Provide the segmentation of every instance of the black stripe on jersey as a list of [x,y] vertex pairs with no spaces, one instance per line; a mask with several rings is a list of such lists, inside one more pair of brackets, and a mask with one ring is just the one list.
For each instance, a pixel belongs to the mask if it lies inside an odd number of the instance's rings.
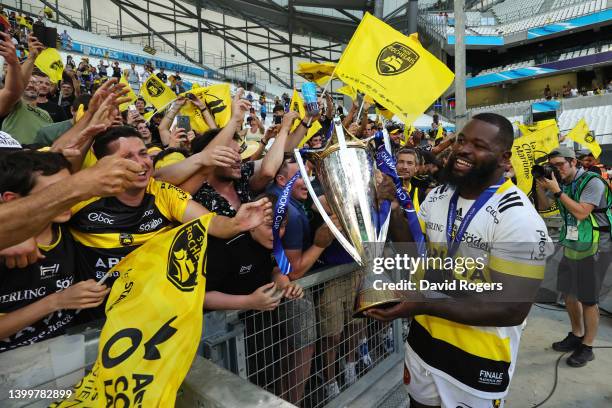
[[498,212],[501,213],[510,208],[517,206],[524,206],[523,202],[519,199],[518,201],[515,201],[508,203],[502,207],[500,208],[498,208]]
[[[504,392],[509,386],[509,371],[510,363],[483,358],[469,353],[446,342],[433,337],[414,318],[411,323],[407,341],[415,352],[429,365],[446,373],[465,385],[480,391],[495,393]],[[492,373],[500,373],[503,377],[499,384],[484,383],[478,382],[482,370]]]
[[80,232],[92,234],[125,233],[128,234],[142,234],[156,231],[173,224],[171,220],[167,219],[161,212],[157,206],[155,196],[149,193],[145,193],[142,203],[136,207],[127,206],[114,197],[101,198],[90,203],[81,209],[73,215],[70,221],[70,226]]
[[505,195],[500,199],[498,204],[498,208],[508,201],[516,198],[520,198],[516,190]]

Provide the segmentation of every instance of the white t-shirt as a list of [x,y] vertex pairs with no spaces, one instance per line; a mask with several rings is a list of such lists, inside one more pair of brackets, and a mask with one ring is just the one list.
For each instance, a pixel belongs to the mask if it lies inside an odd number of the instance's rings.
[[[476,283],[493,283],[489,270],[522,278],[543,279],[546,258],[553,252],[545,223],[524,193],[507,179],[496,192],[473,218],[463,237],[455,258],[461,257],[482,260],[485,266],[482,270],[477,267],[459,272],[455,270],[445,271],[432,269],[418,273],[414,278],[432,281],[461,280]],[[410,358],[417,358],[431,372],[442,377],[470,393],[483,398],[497,399],[505,397],[515,367],[522,325],[510,327],[493,327],[471,326],[428,315],[420,315],[413,319],[408,339],[407,352]],[[419,218],[425,229],[429,256],[447,257],[446,228],[449,204],[455,190],[453,186],[442,185],[432,190],[420,207]],[[468,200],[458,197],[454,228],[455,233],[475,200]],[[452,296],[452,289],[448,294]]]

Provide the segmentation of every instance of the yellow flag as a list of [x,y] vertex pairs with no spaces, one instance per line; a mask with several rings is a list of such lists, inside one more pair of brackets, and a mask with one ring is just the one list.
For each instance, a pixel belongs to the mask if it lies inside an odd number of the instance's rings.
[[97,359],[92,369],[77,386],[71,398],[52,407],[104,407],[111,406],[174,407],[177,391],[192,364],[202,333],[203,307],[206,280],[203,271],[207,241],[207,233],[213,214],[209,214],[174,229],[156,236],[122,260],[111,271],[119,273],[119,277],[114,284],[106,304],[106,321],[101,332]]
[[412,123],[421,114],[451,85],[454,75],[446,66],[421,46],[415,33],[408,37],[370,14],[366,13],[341,57],[336,69],[336,75],[344,82],[364,93],[372,96],[382,105],[399,117],[404,122]]
[[349,85],[344,85],[344,86],[336,90],[336,92],[341,93],[348,96],[354,101],[357,97],[357,92],[354,88]]
[[322,63],[300,62],[298,65],[298,69],[294,72],[298,75],[306,79],[306,80],[314,82],[321,86],[325,86],[330,79],[331,81],[336,65],[335,63]]
[[[295,88],[293,91],[292,98],[290,102],[290,111],[294,111],[299,113],[300,118],[304,117],[306,113],[303,100],[298,92]],[[297,122],[292,125],[291,131],[293,131],[299,126],[299,122]]]
[[[305,117],[306,113],[303,100],[300,95],[298,91],[294,89],[291,101],[290,102],[290,110],[295,111],[299,113],[301,120]],[[321,123],[317,120],[311,123],[311,127],[303,138],[298,145],[299,148],[303,147],[304,144],[316,133],[322,128]],[[297,121],[292,125],[291,132],[292,132],[301,124]]]
[[128,92],[125,96],[130,98],[130,101],[123,103],[119,106],[120,112],[122,112],[128,109],[129,105],[133,104],[136,102],[137,98],[136,94],[133,91],[127,79],[123,74],[120,79],[119,83],[124,84],[125,84],[125,88],[129,91]]
[[408,141],[410,140],[410,136],[411,136],[414,130],[413,126],[412,125],[408,126],[406,123],[404,126],[404,136],[403,140],[400,141],[400,145],[403,146],[405,146]]
[[[229,84],[218,84],[205,87],[197,87],[179,95],[184,96],[190,93],[198,97],[203,102],[205,102],[218,127],[224,127],[229,121],[231,117],[231,106],[232,98]],[[208,130],[209,128],[201,112],[194,104],[187,102],[181,109],[180,114],[191,117],[191,127],[197,133],[202,133]]]
[[529,133],[514,140],[512,151],[511,162],[513,166],[517,180],[517,187],[527,194],[531,191],[533,180],[531,170],[536,161],[549,153],[555,148],[559,146],[556,124],[545,127],[537,131]]
[[583,146],[590,150],[595,158],[599,157],[602,151],[601,147],[597,142],[593,134],[589,129],[587,124],[584,119],[581,119],[571,131],[567,135],[567,137]]
[[62,75],[64,68],[61,55],[59,53],[56,48],[46,48],[38,55],[35,61],[35,66],[48,76],[52,83],[56,83],[62,80]]
[[435,140],[442,139],[443,137],[443,132],[444,130],[442,124],[439,124],[437,129],[437,133],[435,139]]
[[75,115],[74,119],[75,123],[79,121],[85,114],[85,109],[83,104],[80,104]]
[[150,111],[145,113],[143,116],[145,120],[145,121],[150,122],[152,117],[157,113],[157,110],[152,110]]
[[149,104],[153,106],[158,110],[163,110],[165,107],[176,99],[176,94],[164,83],[155,75],[150,75],[148,79],[143,84],[140,89],[140,94],[145,100]]

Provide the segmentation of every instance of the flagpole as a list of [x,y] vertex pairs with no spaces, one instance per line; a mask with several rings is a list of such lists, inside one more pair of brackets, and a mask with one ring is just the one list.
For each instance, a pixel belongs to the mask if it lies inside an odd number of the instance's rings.
[[362,100],[358,113],[357,117],[357,121],[358,123],[360,122],[360,118],[363,108],[365,101],[365,94],[364,97]]
[[331,84],[333,80],[337,65],[336,65],[333,70],[329,80],[328,81],[325,86],[321,94],[321,97],[324,97],[325,93],[327,92],[328,88]]

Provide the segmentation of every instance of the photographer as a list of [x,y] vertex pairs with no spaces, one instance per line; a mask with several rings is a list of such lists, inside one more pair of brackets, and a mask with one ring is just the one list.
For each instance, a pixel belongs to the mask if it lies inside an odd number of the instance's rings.
[[599,313],[598,304],[600,288],[610,259],[610,228],[612,217],[610,207],[612,200],[608,185],[598,174],[576,167],[577,161],[573,150],[566,147],[558,147],[548,155],[549,166],[541,167],[534,172],[537,186],[538,209],[550,207],[550,195],[556,200],[564,222],[559,241],[564,248],[564,254],[558,270],[558,290],[563,294],[571,324],[571,332],[561,341],[553,343],[553,349],[557,351],[574,351],[567,360],[567,364],[573,367],[582,367],[595,358],[591,347],[596,335],[599,322]]

